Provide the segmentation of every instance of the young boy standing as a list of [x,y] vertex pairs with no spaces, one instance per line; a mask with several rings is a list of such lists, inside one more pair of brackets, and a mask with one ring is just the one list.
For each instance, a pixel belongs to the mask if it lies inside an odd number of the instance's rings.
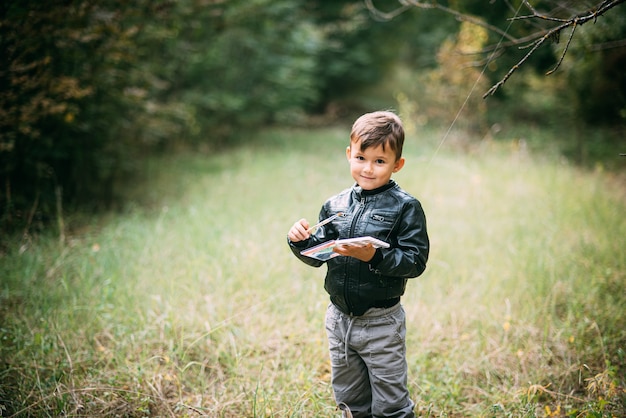
[[[380,111],[363,115],[354,122],[346,153],[355,185],[326,200],[318,216],[320,221],[341,214],[312,232],[306,219],[298,220],[288,232],[288,243],[293,253],[306,264],[316,267],[327,264],[327,272],[324,286],[331,299],[326,314],[326,325],[332,369],[332,383],[335,399],[341,409],[350,411],[353,417],[414,417],[414,404],[408,394],[405,336],[406,332],[405,315],[400,299],[405,290],[407,279],[421,275],[425,269],[429,251],[429,243],[424,212],[419,201],[400,188],[390,176],[403,168],[405,161],[402,155],[404,132],[401,120],[392,112]],[[389,248],[376,248],[371,245],[339,245],[332,250],[340,255],[323,261],[302,255],[301,251],[327,241],[364,236],[374,237],[390,244]]]

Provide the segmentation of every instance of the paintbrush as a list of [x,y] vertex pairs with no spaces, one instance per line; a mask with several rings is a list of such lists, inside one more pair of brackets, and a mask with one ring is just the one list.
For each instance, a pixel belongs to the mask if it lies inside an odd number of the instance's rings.
[[314,225],[305,231],[308,233],[310,233],[317,228],[321,226],[325,225],[338,217],[343,216],[343,212],[338,212],[338,213]]

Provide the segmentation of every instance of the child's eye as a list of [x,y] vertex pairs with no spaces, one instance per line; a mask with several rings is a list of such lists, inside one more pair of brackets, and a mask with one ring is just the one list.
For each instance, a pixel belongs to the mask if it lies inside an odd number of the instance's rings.
[[385,160],[379,159],[377,159],[376,162],[378,164],[385,164]]

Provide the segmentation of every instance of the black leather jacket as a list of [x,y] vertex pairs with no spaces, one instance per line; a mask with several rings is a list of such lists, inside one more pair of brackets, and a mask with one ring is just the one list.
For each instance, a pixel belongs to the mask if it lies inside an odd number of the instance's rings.
[[[356,185],[325,201],[318,218],[322,220],[342,211],[345,215],[337,218],[330,223],[321,227],[307,240],[299,242],[288,242],[292,251],[300,260],[311,266],[318,267],[326,262],[328,269],[325,280],[325,288],[334,304],[344,313],[356,316],[362,315],[371,307],[390,307],[397,303],[405,290],[407,279],[419,276],[425,269],[429,251],[429,243],[424,212],[419,201],[404,191],[392,180],[386,186],[373,190],[363,190]],[[325,262],[301,255],[300,251],[330,240],[356,237],[371,236],[390,243],[390,248],[376,250],[376,254],[369,264],[352,257],[338,256]]]

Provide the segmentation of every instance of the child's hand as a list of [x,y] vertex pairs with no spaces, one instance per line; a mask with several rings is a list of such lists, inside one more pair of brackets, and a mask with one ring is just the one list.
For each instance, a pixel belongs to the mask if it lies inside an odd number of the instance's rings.
[[344,256],[348,256],[356,258],[364,262],[369,262],[375,256],[376,249],[369,243],[365,245],[339,245],[334,248],[333,251],[339,254]]
[[303,241],[311,236],[307,230],[309,229],[309,224],[307,220],[303,218],[296,222],[291,228],[288,233],[288,237],[290,241],[295,242]]

